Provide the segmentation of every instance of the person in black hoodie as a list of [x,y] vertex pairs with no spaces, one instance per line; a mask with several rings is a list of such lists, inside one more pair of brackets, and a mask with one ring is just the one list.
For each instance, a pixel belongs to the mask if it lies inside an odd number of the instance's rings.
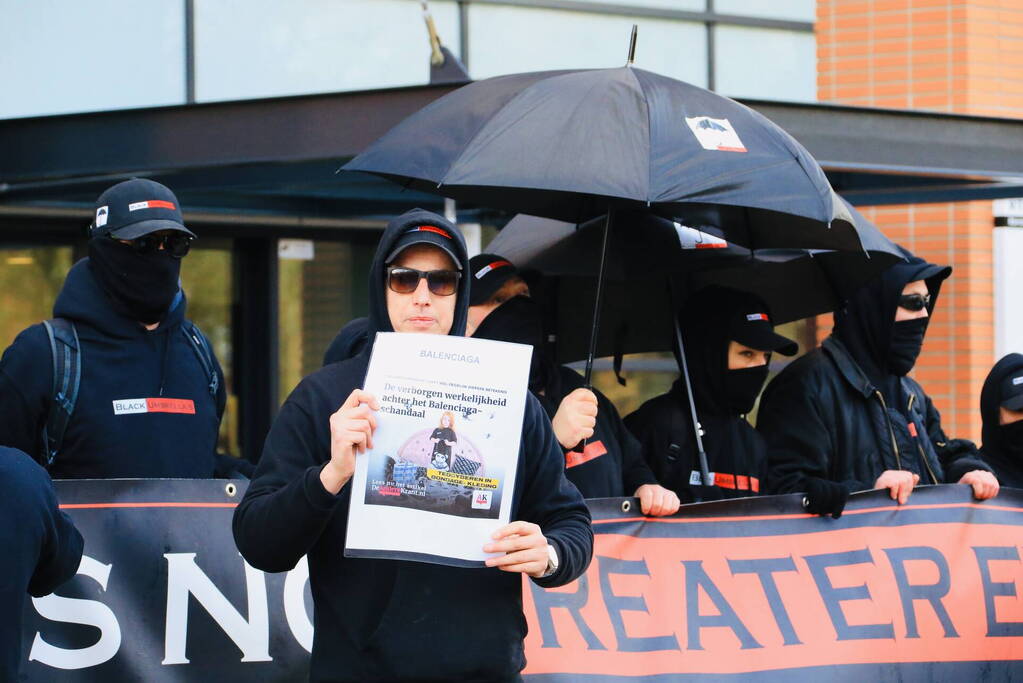
[[350,321],[341,328],[325,353],[323,365],[345,360],[358,354],[366,344],[368,333],[369,320],[361,316]]
[[1005,486],[1023,489],[1023,354],[1011,353],[999,360],[991,370],[983,385],[980,402],[983,425],[981,454],[984,460],[994,471],[1000,483]]
[[940,415],[919,383],[906,376],[915,363],[943,281],[951,274],[951,268],[931,264],[904,250],[904,259],[855,294],[843,309],[836,312],[834,333],[817,349],[788,366],[768,387],[761,401],[757,428],[767,439],[769,455],[768,486],[773,493],[806,492],[805,505],[810,513],[839,515],[850,492],[874,489],[888,489],[892,499],[905,504],[915,484],[968,483],[979,500],[997,495],[998,483],[969,440],[950,440],[941,428]]
[[677,492],[685,502],[703,501],[759,495],[766,474],[766,449],[761,438],[745,418],[766,380],[772,351],[791,356],[799,349],[794,342],[774,332],[766,306],[754,296],[723,288],[714,287],[697,292],[679,315],[701,435],[714,485],[703,485],[687,391],[682,378],[677,379],[669,392],[645,402],[638,410],[625,418],[625,424],[640,441],[646,458],[658,479]]
[[[586,498],[633,496],[639,497],[642,511],[645,515],[662,516],[674,514],[680,505],[679,497],[672,491],[660,485],[643,459],[639,444],[625,427],[616,408],[603,394],[591,387],[585,387],[581,375],[569,368],[556,365],[544,351],[541,310],[531,297],[528,285],[511,262],[495,254],[484,253],[471,258],[469,265],[471,285],[468,331],[474,337],[527,344],[534,347],[530,376],[530,388],[551,419],[555,434],[565,454],[566,475]],[[577,450],[577,445],[584,441],[585,445]]]
[[10,448],[0,447],[0,533],[0,616],[0,681],[18,681],[19,661],[22,655],[21,643],[23,618],[26,594],[36,597],[47,595],[76,574],[83,552],[83,539],[67,515],[59,510],[49,476],[24,453]]
[[[81,385],[58,452],[53,456],[42,435],[54,404],[54,361],[45,325],[36,323],[19,334],[0,361],[0,443],[34,455],[55,478],[212,478],[218,462],[216,451],[220,420],[226,402],[223,375],[206,338],[185,319],[186,300],[179,282],[179,269],[195,235],[184,226],[175,196],[167,187],[149,180],[135,179],[114,185],[99,196],[88,245],[89,256],[72,266],[53,308],[54,317],[72,322],[80,345]],[[209,354],[201,358],[196,344],[204,345]]]
[[[470,283],[463,276],[468,264],[464,242],[456,228],[437,214],[417,209],[391,220],[381,239],[369,274],[369,324],[366,347],[356,356],[327,366],[303,379],[281,408],[269,434],[254,479],[234,514],[234,536],[241,554],[253,566],[273,573],[292,569],[303,555],[308,555],[315,624],[310,677],[314,681],[421,680],[516,680],[524,664],[523,639],[527,630],[521,604],[522,573],[543,587],[566,584],[579,576],[589,564],[593,539],[589,513],[577,489],[564,478],[561,454],[549,422],[536,400],[527,396],[512,511],[514,522],[500,529],[482,550],[502,554],[486,560],[487,568],[461,568],[407,561],[343,557],[354,460],[372,445],[377,399],[362,390],[376,331],[418,332],[463,335]],[[416,269],[414,290],[408,294],[407,269]],[[450,293],[451,279],[457,279],[457,291]],[[426,280],[424,271],[441,271]]]

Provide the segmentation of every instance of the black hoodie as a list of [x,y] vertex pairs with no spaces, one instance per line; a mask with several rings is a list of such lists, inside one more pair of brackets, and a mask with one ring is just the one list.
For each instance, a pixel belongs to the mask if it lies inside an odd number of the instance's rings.
[[1011,353],[999,360],[990,372],[984,383],[980,400],[981,413],[983,422],[981,455],[986,463],[992,467],[1001,485],[1016,488],[1023,488],[1023,438],[1011,446],[1007,441],[1004,427],[1000,425],[1000,407],[1002,400],[1000,385],[1009,375],[1023,375],[1023,354]]
[[728,372],[729,317],[750,301],[750,296],[716,288],[711,292],[698,296],[680,314],[689,371],[709,469],[715,476],[715,486],[703,486],[698,477],[700,467],[686,388],[681,379],[676,380],[669,392],[647,401],[635,412],[625,418],[625,424],[641,443],[644,456],[661,484],[675,491],[682,503],[757,495],[766,473],[766,452],[762,439],[750,424],[729,405],[725,379]]
[[[187,302],[181,292],[157,329],[151,330],[117,312],[83,258],[71,268],[54,306],[53,315],[75,323],[81,347],[81,380],[79,394],[64,437],[62,448],[48,471],[55,478],[205,478],[213,476],[220,418],[226,399],[222,373],[218,364],[219,390],[212,396],[209,379],[192,345],[182,330]],[[52,402],[52,357],[48,337],[42,323],[22,331],[0,360],[0,443],[29,453],[42,454],[41,434]]]
[[68,516],[59,510],[51,482],[45,471],[22,452],[0,446],[0,533],[0,642],[0,681],[19,681],[17,674],[21,657],[22,618],[27,595],[43,597],[75,575],[82,556],[83,539]]
[[369,322],[367,318],[361,317],[350,321],[341,328],[325,353],[323,364],[326,365],[348,359],[358,354],[366,346]]
[[[522,576],[493,569],[467,569],[416,562],[343,557],[351,485],[346,485],[335,497],[323,488],[318,474],[330,457],[329,418],[355,388],[362,388],[376,331],[391,331],[385,296],[385,259],[400,236],[411,226],[425,224],[442,226],[457,236],[457,251],[464,273],[468,261],[461,235],[449,222],[430,212],[415,210],[393,219],[381,238],[369,276],[369,332],[367,347],[357,356],[327,366],[305,378],[287,399],[270,431],[256,474],[234,516],[234,535],[240,551],[250,564],[266,571],[287,571],[307,554],[315,609],[315,629],[310,678],[314,681],[423,680],[513,680],[525,664],[522,641],[527,630],[521,604]],[[535,581],[542,586],[558,586],[576,579],[588,566],[593,542],[589,513],[579,493],[564,477],[562,455],[549,422],[535,398],[526,404],[512,517],[537,523],[560,556],[560,567],[553,576]],[[461,279],[451,335],[464,334],[469,281]]]
[[950,275],[952,268],[937,266],[905,252],[906,259],[857,292],[836,316],[835,332],[818,348],[788,366],[767,388],[760,403],[757,428],[767,439],[769,455],[769,488],[772,493],[806,492],[807,480],[812,477],[843,483],[850,492],[870,489],[885,470],[908,470],[920,475],[920,484],[956,483],[966,471],[989,468],[980,460],[973,442],[949,439],[942,430],[940,415],[917,381],[892,371],[889,354],[899,299],[907,283],[925,279],[931,298],[928,313],[933,311],[942,281]]

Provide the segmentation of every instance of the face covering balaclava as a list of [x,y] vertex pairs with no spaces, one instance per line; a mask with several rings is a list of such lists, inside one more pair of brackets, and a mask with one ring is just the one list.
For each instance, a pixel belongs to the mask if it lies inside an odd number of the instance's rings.
[[918,318],[909,320],[894,322],[892,329],[892,336],[887,359],[887,365],[890,372],[898,376],[905,376],[913,368],[921,350],[929,318]]
[[531,363],[529,387],[531,391],[537,392],[545,389],[551,379],[551,364],[546,361],[543,346],[542,312],[538,304],[528,296],[516,296],[502,304],[488,314],[472,335],[476,338],[518,343],[533,346],[534,350]]
[[725,373],[724,388],[729,406],[739,414],[744,415],[750,412],[769,374],[768,364],[742,369],[730,369]]
[[999,425],[998,429],[1000,433],[1002,449],[1012,456],[1018,458],[1023,458],[1023,419],[1009,424]]
[[989,373],[982,387],[980,405],[983,424],[982,428],[983,448],[985,453],[1009,459],[1023,459],[1023,420],[1001,425],[1001,407],[1007,397],[1002,386],[1007,382],[1016,387],[1014,380],[1023,382],[1023,360],[1023,354],[1010,353],[998,361]]
[[167,250],[157,250],[144,254],[139,253],[130,245],[104,237],[97,237],[89,241],[89,262],[91,271],[121,313],[141,323],[152,324],[162,320],[179,288],[179,279],[181,259],[172,257]]

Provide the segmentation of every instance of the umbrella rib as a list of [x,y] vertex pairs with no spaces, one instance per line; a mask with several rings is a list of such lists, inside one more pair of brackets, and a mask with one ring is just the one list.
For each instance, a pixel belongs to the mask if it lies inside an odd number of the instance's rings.
[[647,206],[650,207],[650,199],[652,192],[653,179],[652,156],[652,123],[649,103],[646,98],[646,93],[642,82],[636,75],[634,71],[631,67],[626,67],[636,83],[639,90],[643,95],[642,99],[647,115],[647,159],[648,173],[646,190]]

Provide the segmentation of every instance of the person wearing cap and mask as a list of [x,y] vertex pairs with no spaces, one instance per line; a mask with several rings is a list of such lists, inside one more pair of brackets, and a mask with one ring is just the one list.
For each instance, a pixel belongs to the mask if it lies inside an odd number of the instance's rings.
[[183,223],[177,197],[166,187],[148,179],[132,179],[110,187],[99,196],[89,231],[88,256],[72,266],[54,305],[53,317],[72,324],[80,347],[80,385],[58,449],[54,454],[43,435],[55,405],[53,353],[45,324],[36,324],[21,332],[0,360],[0,443],[34,455],[55,478],[202,478],[214,476],[219,460],[216,454],[219,426],[226,400],[223,375],[207,340],[185,316],[186,300],[179,281],[180,268],[195,236]]
[[566,475],[586,498],[633,496],[639,497],[642,511],[645,515],[662,516],[674,514],[680,505],[679,497],[672,491],[660,485],[643,458],[639,444],[626,428],[613,404],[596,389],[585,387],[582,377],[570,368],[556,365],[544,351],[541,310],[531,297],[529,287],[513,264],[498,255],[484,253],[471,258],[469,266],[471,285],[467,333],[473,337],[526,344],[534,347],[530,376],[530,389],[540,402],[551,419],[558,441],[564,452]]
[[744,417],[752,409],[768,375],[770,358],[774,351],[791,357],[799,350],[795,342],[775,333],[766,307],[756,296],[718,287],[712,287],[695,293],[680,315],[680,320],[694,400],[709,469],[713,478],[712,486],[703,485],[688,396],[683,378],[677,379],[669,392],[649,400],[625,419],[625,424],[642,443],[644,455],[660,481],[675,491],[686,502],[753,496],[762,493],[766,471],[766,449],[762,439]]
[[1011,353],[999,360],[991,370],[984,383],[980,399],[981,413],[983,422],[981,456],[994,471],[1000,483],[1005,486],[1023,489],[1023,354]]
[[852,296],[844,308],[835,313],[835,330],[822,346],[788,366],[768,387],[761,401],[757,426],[768,442],[769,461],[768,484],[773,493],[805,492],[805,505],[810,513],[840,515],[850,492],[887,488],[892,499],[905,504],[915,484],[959,483],[972,485],[975,498],[986,499],[997,494],[999,484],[970,441],[949,439],[942,429],[940,415],[921,386],[907,375],[915,364],[943,281],[951,274],[951,267],[934,265],[904,250],[904,259]]
[[365,347],[352,358],[329,364],[302,380],[281,408],[269,434],[253,480],[234,515],[234,535],[241,554],[254,567],[271,572],[289,571],[307,554],[315,620],[310,679],[316,681],[417,680],[516,680],[525,663],[523,647],[526,625],[522,610],[522,574],[543,587],[564,585],[581,575],[589,563],[593,541],[589,512],[578,490],[564,477],[561,452],[549,421],[537,401],[527,393],[512,510],[512,523],[479,542],[484,552],[503,553],[487,559],[485,568],[461,568],[408,561],[343,557],[354,461],[372,447],[379,405],[377,398],[362,390],[376,332],[464,335],[469,294],[468,263],[463,237],[451,223],[434,213],[416,209],[391,220],[381,239],[369,275],[369,314]]

